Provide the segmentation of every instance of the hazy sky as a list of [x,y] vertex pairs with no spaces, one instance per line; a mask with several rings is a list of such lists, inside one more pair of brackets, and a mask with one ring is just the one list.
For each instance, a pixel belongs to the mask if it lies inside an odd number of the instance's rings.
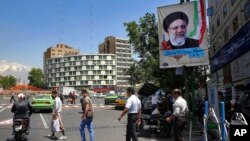
[[0,60],[5,60],[8,62],[14,62],[32,67],[38,67],[42,68],[43,60],[43,52],[49,47],[54,46],[61,42],[75,48],[80,49],[81,54],[98,54],[98,45],[103,42],[105,37],[110,36],[114,36],[124,38],[128,38],[123,23],[126,22],[137,21],[147,13],[155,13],[157,19],[157,7],[167,5],[178,4],[180,0],[0,0]]

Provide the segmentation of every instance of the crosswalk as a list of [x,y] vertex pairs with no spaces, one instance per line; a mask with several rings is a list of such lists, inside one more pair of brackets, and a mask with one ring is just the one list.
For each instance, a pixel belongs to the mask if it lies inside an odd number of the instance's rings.
[[[93,108],[96,109],[111,109],[115,108],[115,105],[111,105],[97,104],[93,104]],[[81,108],[81,104],[70,104],[68,105],[63,105],[63,108],[67,109],[68,108]]]
[[[115,107],[114,105],[110,105],[98,104],[93,104],[93,107],[94,111],[97,110],[105,110],[114,109]],[[63,108],[64,110],[77,109],[81,110],[81,104],[63,104]],[[0,113],[5,110],[9,109],[14,105],[10,103],[11,104],[0,104]],[[0,125],[11,125],[12,123],[12,119],[6,119],[8,120],[4,120],[0,121]]]
[[[112,109],[116,106],[112,105],[97,104],[96,104],[93,104],[93,108],[96,109]],[[81,104],[63,104],[63,109],[79,109],[81,108]],[[8,109],[12,107],[14,105],[11,103],[9,104],[1,104],[0,106],[0,110],[3,109]]]

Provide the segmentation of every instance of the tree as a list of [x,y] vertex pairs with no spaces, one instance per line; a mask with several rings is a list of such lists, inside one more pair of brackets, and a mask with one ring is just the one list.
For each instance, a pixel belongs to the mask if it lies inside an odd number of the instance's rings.
[[141,66],[137,65],[137,61],[135,60],[133,60],[134,62],[131,66],[126,73],[126,74],[130,76],[128,80],[130,85],[133,86],[134,86],[139,83],[140,83],[140,80],[141,74],[139,70],[141,69],[139,67]]
[[41,69],[39,68],[32,68],[30,72],[29,73],[28,77],[29,81],[29,85],[34,86],[40,88],[45,88],[45,82],[44,75]]
[[2,84],[3,89],[8,89],[14,86],[16,86],[17,82],[15,77],[11,75],[3,77],[0,81],[1,86]]

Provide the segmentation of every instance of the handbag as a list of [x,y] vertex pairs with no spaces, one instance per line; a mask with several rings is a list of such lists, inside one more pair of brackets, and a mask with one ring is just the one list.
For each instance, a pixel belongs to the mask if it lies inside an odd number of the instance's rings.
[[86,112],[88,113],[87,114],[86,117],[90,117],[91,119],[93,116],[93,112],[94,111],[90,110]]

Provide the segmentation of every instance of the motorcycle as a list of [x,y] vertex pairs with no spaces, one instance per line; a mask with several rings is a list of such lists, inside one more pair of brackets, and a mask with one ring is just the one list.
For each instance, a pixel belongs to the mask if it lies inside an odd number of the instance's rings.
[[28,136],[28,128],[29,124],[27,123],[29,123],[29,119],[14,119],[13,122],[13,133],[15,141],[20,141],[25,140],[26,136],[27,134]]
[[156,135],[160,137],[164,137],[169,136],[171,131],[171,127],[172,125],[166,121],[166,118],[167,116],[159,114],[160,115],[150,115],[142,114],[141,117],[141,125],[140,123],[137,127],[137,131],[140,132],[144,132],[155,133]]

